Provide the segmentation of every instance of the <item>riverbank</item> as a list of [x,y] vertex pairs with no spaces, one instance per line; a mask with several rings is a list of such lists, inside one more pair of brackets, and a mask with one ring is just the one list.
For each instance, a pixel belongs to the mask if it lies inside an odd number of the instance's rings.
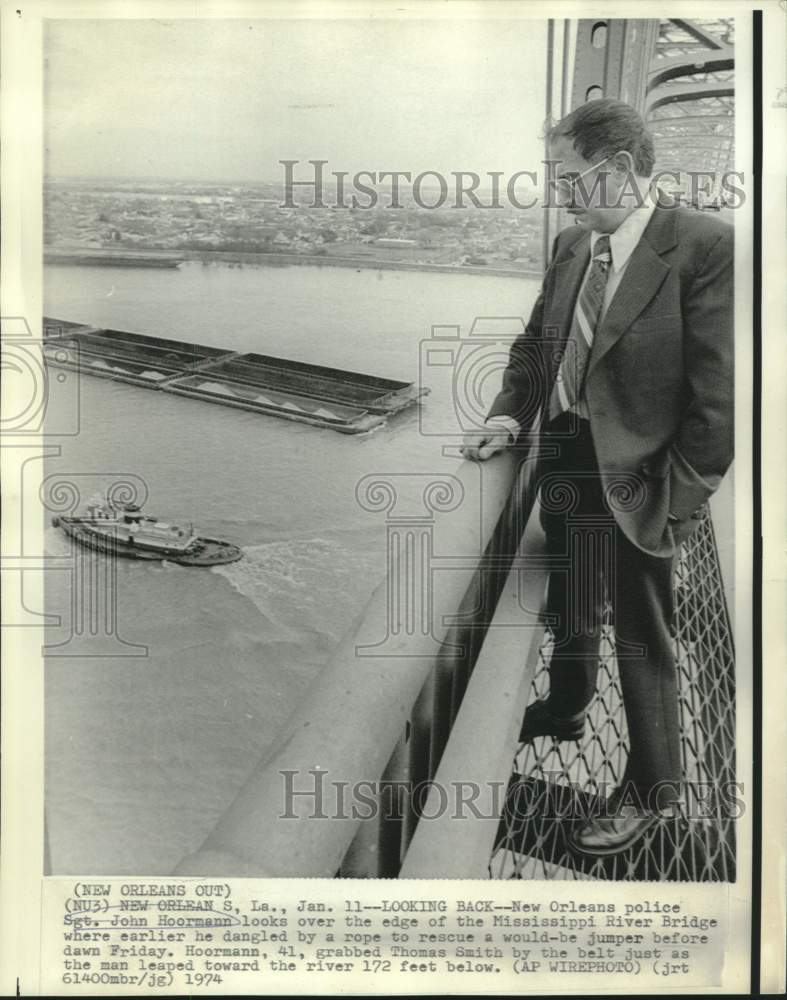
[[233,251],[171,250],[118,251],[96,248],[85,249],[44,247],[45,263],[70,264],[96,262],[111,264],[117,259],[118,265],[146,267],[151,266],[172,266],[171,261],[195,261],[279,267],[294,265],[349,268],[372,270],[388,270],[467,274],[530,279],[541,279],[542,273],[535,269],[524,269],[486,265],[462,265],[400,261],[381,258],[341,256],[328,253],[317,255],[277,253],[245,253]]

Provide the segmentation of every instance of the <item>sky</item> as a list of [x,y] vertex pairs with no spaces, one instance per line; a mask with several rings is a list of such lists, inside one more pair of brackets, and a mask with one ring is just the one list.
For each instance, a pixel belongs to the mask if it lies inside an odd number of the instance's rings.
[[44,41],[46,164],[48,176],[100,176],[176,178],[211,181],[282,181],[281,159],[301,160],[306,178],[312,175],[308,159],[328,160],[325,170],[396,170],[449,172],[537,169],[543,154],[546,30],[545,21],[505,20],[177,20],[102,20],[49,20]]

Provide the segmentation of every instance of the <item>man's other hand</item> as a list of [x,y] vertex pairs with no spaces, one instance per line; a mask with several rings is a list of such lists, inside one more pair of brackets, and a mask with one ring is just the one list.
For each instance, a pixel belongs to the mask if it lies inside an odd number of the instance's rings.
[[464,458],[475,461],[484,461],[506,448],[512,439],[512,434],[508,429],[498,426],[489,426],[484,428],[468,431],[464,436],[460,451]]

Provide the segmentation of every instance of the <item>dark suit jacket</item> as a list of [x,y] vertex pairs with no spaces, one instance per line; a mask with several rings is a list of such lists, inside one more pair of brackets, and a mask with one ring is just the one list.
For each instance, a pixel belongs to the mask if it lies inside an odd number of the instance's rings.
[[[706,213],[662,203],[656,207],[595,336],[584,385],[599,468],[617,522],[628,538],[644,551],[661,556],[672,555],[682,534],[668,523],[668,512],[687,520],[714,492],[733,458],[733,227]],[[523,424],[532,422],[534,357],[537,363],[541,402],[548,401],[558,364],[555,354],[568,338],[576,298],[589,261],[590,232],[573,226],[558,235],[540,293],[525,332],[513,343],[501,390],[488,415],[511,415]]]

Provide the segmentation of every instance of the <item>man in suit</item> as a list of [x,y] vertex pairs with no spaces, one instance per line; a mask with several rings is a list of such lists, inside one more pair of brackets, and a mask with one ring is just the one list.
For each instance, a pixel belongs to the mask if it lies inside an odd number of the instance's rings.
[[[654,162],[653,142],[639,113],[622,102],[602,98],[579,107],[554,126],[547,136],[557,198],[578,223],[560,233],[526,331],[513,343],[501,390],[491,406],[484,428],[465,436],[465,457],[484,461],[523,434],[538,433],[541,517],[549,553],[559,561],[551,572],[546,603],[554,639],[549,696],[527,707],[521,738],[580,739],[595,688],[600,627],[605,597],[613,604],[618,664],[630,745],[626,771],[604,814],[575,824],[569,841],[574,851],[591,856],[614,854],[632,845],[662,815],[671,813],[680,795],[681,769],[676,665],[670,636],[673,558],[701,519],[701,507],[718,486],[733,456],[733,230],[717,218],[672,204],[651,184]],[[538,386],[539,417],[533,421],[533,385]]]

